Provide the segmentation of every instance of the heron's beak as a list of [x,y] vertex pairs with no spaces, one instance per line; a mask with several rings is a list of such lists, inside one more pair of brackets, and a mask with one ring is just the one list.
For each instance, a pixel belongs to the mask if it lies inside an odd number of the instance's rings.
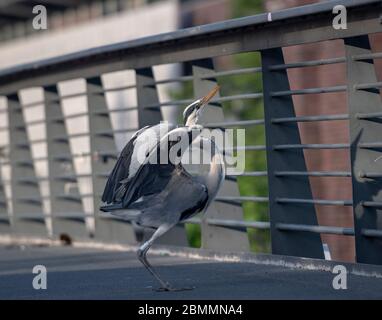
[[216,85],[208,94],[204,96],[201,100],[200,108],[201,108],[208,104],[209,101],[215,96],[218,91],[220,87],[219,85]]

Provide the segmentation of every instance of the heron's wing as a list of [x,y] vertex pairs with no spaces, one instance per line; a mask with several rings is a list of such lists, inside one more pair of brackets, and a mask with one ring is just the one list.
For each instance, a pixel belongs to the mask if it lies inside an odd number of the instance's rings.
[[[139,169],[140,165],[138,160],[137,143],[138,143],[140,147],[146,148],[149,153],[152,150],[167,131],[168,130],[161,130],[162,123],[154,126],[147,126],[137,131],[123,149],[109,177],[102,196],[102,201],[108,203],[118,201],[121,197],[129,183]],[[151,137],[151,139],[142,139],[143,135],[149,128],[154,130],[156,136],[156,140]],[[174,126],[170,125],[169,130],[173,130]]]
[[134,148],[134,143],[139,135],[150,126],[146,126],[135,133],[126,145],[119,156],[115,165],[111,173],[108,178],[102,197],[102,201],[109,203],[113,201],[114,195],[120,181],[128,177],[129,173],[129,169],[131,162],[131,158],[133,154]]
[[[136,218],[138,223],[143,226],[156,228],[165,222],[176,223],[187,219],[199,212],[203,210],[208,200],[208,195],[207,188],[202,184],[198,182],[183,169],[181,165],[177,165],[175,169],[171,173],[171,177],[164,188],[155,190],[153,194],[147,194],[146,196],[144,191],[138,195],[139,199],[130,204],[128,208],[138,210],[141,212]],[[154,190],[151,188],[150,188],[151,190],[145,189],[150,192]]]
[[169,137],[173,134],[189,134],[189,128],[178,128],[167,133],[145,159],[145,163],[141,165],[136,174],[128,184],[124,186],[123,194],[121,198],[123,208],[127,208],[131,204],[142,197],[160,192],[166,187],[172,176],[176,167],[176,165],[169,161],[165,164],[160,163],[161,156],[163,155],[163,152],[168,154],[170,146],[168,143]]
[[172,164],[153,164],[147,163],[140,168],[139,173],[134,177],[134,181],[127,186],[126,185],[125,192],[123,196],[123,202],[122,206],[125,208],[129,207],[130,204],[134,202],[140,198],[159,193],[166,187],[170,180],[174,171],[175,166]]
[[185,220],[191,217],[204,209],[208,201],[209,197],[208,191],[205,185],[198,182],[189,174],[182,168],[182,172],[177,178],[177,180],[173,189],[176,194],[178,195],[177,199],[174,198],[177,204],[183,206],[180,209],[181,215],[179,221]]
[[170,139],[170,136],[174,137],[178,137],[178,134],[186,134],[190,139],[190,129],[181,127],[167,133],[145,159],[144,163],[139,168],[134,176],[129,180],[123,179],[125,180],[120,181],[120,189],[116,192],[115,201],[110,205],[103,206],[100,210],[107,211],[111,211],[126,208],[130,208],[129,206],[141,198],[161,193],[164,190],[168,190],[167,185],[173,177],[179,165],[174,165],[170,160],[165,164],[160,163],[161,157],[163,153],[168,153],[171,147],[169,143],[169,139],[177,143],[177,141]]

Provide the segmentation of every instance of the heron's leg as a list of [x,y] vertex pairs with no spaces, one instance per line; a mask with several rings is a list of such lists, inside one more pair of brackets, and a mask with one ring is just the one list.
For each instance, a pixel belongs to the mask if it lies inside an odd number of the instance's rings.
[[150,273],[157,279],[161,286],[162,287],[158,290],[161,291],[171,291],[186,290],[193,289],[191,288],[177,289],[173,288],[170,284],[162,280],[148,261],[146,256],[148,251],[154,242],[154,241],[173,227],[175,225],[169,225],[165,224],[167,225],[161,225],[154,233],[151,238],[147,241],[138,249],[137,253],[138,257],[141,262]]
[[154,242],[154,241],[173,227],[173,225],[164,224],[166,225],[161,225],[154,233],[151,238],[147,241],[138,249],[137,253],[138,257],[141,262],[150,273],[159,281],[161,285],[164,289],[169,288],[170,288],[169,284],[163,281],[156,272],[153,268],[148,261],[146,256],[148,251]]

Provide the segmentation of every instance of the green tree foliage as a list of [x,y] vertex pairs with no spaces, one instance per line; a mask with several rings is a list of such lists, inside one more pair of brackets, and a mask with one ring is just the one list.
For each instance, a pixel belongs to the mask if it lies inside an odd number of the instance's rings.
[[[238,182],[241,195],[249,195],[268,196],[267,177],[239,177]],[[231,83],[227,84],[241,92],[262,92],[262,84],[261,73],[254,73],[252,74],[245,74],[229,79]],[[262,0],[236,0],[231,2],[233,18],[237,18],[264,12]],[[246,100],[242,101],[240,111],[236,116],[239,120],[256,119],[263,119],[263,100]],[[257,252],[270,252],[270,237],[269,230],[249,229],[248,231],[251,248]],[[269,220],[267,203],[255,202],[247,202],[243,204],[244,216],[245,220],[264,221]],[[264,151],[246,151],[246,171],[266,171],[266,159]],[[235,67],[242,68],[261,66],[261,59],[259,53],[245,53],[233,56]],[[263,126],[246,127],[246,145],[265,145],[265,134]],[[228,109],[231,111],[233,106]]]

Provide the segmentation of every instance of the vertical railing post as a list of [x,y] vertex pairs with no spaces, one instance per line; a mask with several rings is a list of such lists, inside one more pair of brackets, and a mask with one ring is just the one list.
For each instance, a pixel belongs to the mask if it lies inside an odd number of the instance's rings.
[[[159,107],[159,99],[156,85],[154,84],[155,79],[152,67],[147,67],[149,68],[135,69],[136,77],[137,94],[138,112],[138,127],[141,128],[148,125],[154,125],[159,124],[162,119],[161,111]],[[177,226],[158,239],[158,244],[167,244],[172,245],[187,246],[188,242],[184,226],[182,225],[177,225]],[[145,239],[153,232],[151,230],[145,230]],[[154,106],[154,108],[147,108],[144,106]]]
[[10,168],[9,159],[9,133],[8,114],[4,104],[2,104],[0,117],[2,125],[3,144],[0,148],[0,159],[6,163],[0,164],[0,233],[5,234],[11,234],[12,215],[9,196],[9,183],[10,181],[6,179],[4,175],[6,172],[6,170]]
[[[381,145],[382,129],[381,119],[382,109],[382,103],[379,89],[371,84],[378,82],[372,58],[358,59],[357,55],[368,55],[372,53],[367,35],[355,37],[345,39],[348,93],[348,99],[350,118],[351,165],[352,169],[353,203],[356,250],[356,261],[362,263],[382,264],[382,167],[382,149]],[[369,83],[367,88],[362,89],[356,86]],[[380,144],[373,147],[373,143]]]
[[276,254],[318,258],[324,258],[322,243],[319,234],[291,231],[282,231],[278,229],[278,223],[317,225],[317,219],[314,204],[297,205],[278,203],[277,198],[291,198],[312,199],[312,194],[308,177],[304,176],[299,177],[275,176],[275,171],[297,171],[306,172],[304,153],[301,149],[280,151],[274,149],[274,145],[287,144],[301,144],[297,123],[280,124],[272,123],[272,118],[281,117],[295,117],[295,112],[292,97],[288,96],[278,97],[272,96],[273,92],[291,90],[286,69],[274,71],[270,70],[270,66],[284,63],[283,53],[281,48],[263,50],[261,53],[262,57],[263,85],[265,117],[268,180],[269,190],[269,203],[271,230],[272,253]]
[[[76,177],[70,149],[70,143],[62,110],[59,93],[56,85],[52,85],[43,87],[44,93],[47,145],[48,167],[48,176],[50,200],[50,206],[49,210],[52,218],[52,227],[53,235],[58,236],[62,234],[66,234],[72,237],[87,237],[88,233],[86,227],[83,207],[78,185],[78,181]],[[72,191],[68,192],[67,183],[73,184],[77,186],[75,192]]]
[[[202,218],[202,247],[210,249],[233,251],[233,250],[242,251],[249,251],[249,240],[246,230],[232,229],[216,226],[208,225]],[[208,93],[217,84],[217,80],[213,76],[206,78],[204,76],[215,73],[212,59],[204,59],[200,60],[192,61],[192,70],[194,78],[193,84],[194,86],[194,98],[200,98]],[[234,220],[243,219],[243,213],[241,205],[214,201],[207,211],[204,218],[217,219],[229,219]],[[224,115],[221,103],[208,103],[210,104],[204,109],[202,123],[215,122],[224,122]],[[223,184],[219,192],[219,196],[239,196],[239,192],[237,182],[226,179]],[[219,149],[223,150],[224,146],[218,145]],[[219,97],[219,92],[216,96]]]
[[121,220],[109,214],[101,214],[99,208],[101,204],[101,197],[108,175],[111,171],[115,162],[111,160],[116,158],[117,152],[114,135],[103,89],[101,77],[95,77],[86,79],[86,84],[89,119],[89,127],[92,173],[93,201],[95,220],[95,237],[100,240],[124,243],[135,243],[135,234],[130,222]]
[[43,215],[42,199],[37,178],[36,177],[34,163],[31,152],[31,144],[28,138],[27,129],[24,119],[23,112],[19,99],[18,94],[16,93],[7,96],[8,102],[9,127],[10,133],[10,152],[11,174],[11,199],[13,219],[12,230],[16,233],[21,233],[27,235],[46,235],[47,231],[44,214]]
[[[5,192],[4,183],[2,179],[0,179],[0,234],[10,234],[11,232],[11,222],[10,217],[7,206],[7,201]],[[1,173],[0,176],[1,178]]]

